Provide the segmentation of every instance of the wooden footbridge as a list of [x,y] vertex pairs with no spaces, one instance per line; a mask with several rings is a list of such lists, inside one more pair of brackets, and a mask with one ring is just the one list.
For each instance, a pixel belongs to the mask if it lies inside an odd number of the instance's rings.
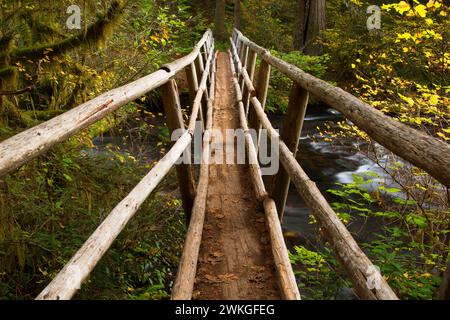
[[[125,226],[142,204],[175,165],[182,198],[189,224],[185,244],[172,294],[172,299],[300,299],[297,281],[292,270],[282,232],[281,224],[288,188],[291,180],[323,229],[336,256],[345,269],[356,293],[362,299],[397,299],[396,295],[355,241],[313,182],[308,177],[295,158],[310,93],[340,112],[375,140],[414,165],[425,170],[446,186],[450,187],[450,146],[390,118],[346,92],[308,74],[294,66],[272,56],[269,51],[252,42],[236,29],[230,41],[231,48],[228,53],[215,52],[213,34],[208,30],[190,54],[164,66],[157,71],[132,83],[108,92],[63,114],[0,143],[0,175],[5,175],[69,137],[110,114],[118,108],[161,86],[167,122],[170,132],[181,128],[182,134],[171,149],[112,211],[73,257],[36,299],[71,299]],[[281,134],[273,128],[264,111],[271,69],[276,68],[294,81],[290,96],[288,110]],[[244,130],[247,164],[210,164],[215,137],[211,133],[211,129],[239,129]],[[281,164],[279,172],[273,177],[270,187],[266,191],[257,157],[259,141],[250,134],[250,129],[260,130],[267,129],[271,140],[280,139],[278,154]],[[198,123],[203,134],[203,148],[198,181],[194,181],[193,164],[175,164],[191,143]],[[178,92],[174,76],[185,70],[189,86],[192,112],[186,128],[183,120]],[[236,141],[225,141],[235,149]],[[260,61],[258,71],[256,67],[258,56]]]

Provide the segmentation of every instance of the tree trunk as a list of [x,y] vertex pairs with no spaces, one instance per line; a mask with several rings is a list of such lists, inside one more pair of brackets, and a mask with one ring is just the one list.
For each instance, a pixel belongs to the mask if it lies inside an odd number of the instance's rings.
[[450,260],[448,260],[447,267],[443,277],[443,280],[439,289],[438,295],[438,299],[441,300],[450,300]]
[[241,21],[241,7],[240,0],[235,0],[234,5],[234,26],[236,29],[240,29]]
[[302,51],[306,54],[311,55],[318,55],[322,54],[323,50],[322,46],[320,44],[316,44],[315,41],[326,28],[326,5],[325,0],[298,0],[298,15],[296,21],[294,33],[294,49]]
[[215,17],[215,25],[214,34],[216,38],[220,41],[224,41],[225,39],[225,0],[216,0]]
[[296,18],[294,29],[293,38],[293,48],[298,51],[302,50],[304,45],[304,35],[305,27],[306,7],[307,1],[305,0],[298,0],[298,4],[297,6],[298,10],[298,14]]

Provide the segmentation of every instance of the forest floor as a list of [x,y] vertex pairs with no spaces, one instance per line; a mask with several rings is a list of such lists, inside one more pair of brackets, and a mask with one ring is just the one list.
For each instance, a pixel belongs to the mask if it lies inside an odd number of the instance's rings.
[[[256,199],[250,176],[248,165],[226,164],[212,164],[210,168],[205,223],[199,257],[194,295],[194,299],[281,299],[280,292],[278,287],[276,273],[263,209]],[[232,144],[236,156],[236,146],[235,141],[225,141],[225,129],[239,129],[239,113],[236,107],[235,90],[232,84],[232,75],[228,55],[222,52],[218,54],[216,80],[216,98],[213,111],[213,128],[221,130],[224,138],[224,143]],[[212,144],[220,142],[213,139]]]

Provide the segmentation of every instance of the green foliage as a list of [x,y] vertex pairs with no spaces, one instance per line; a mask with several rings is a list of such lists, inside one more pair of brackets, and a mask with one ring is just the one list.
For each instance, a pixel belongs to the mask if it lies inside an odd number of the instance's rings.
[[[365,28],[365,16],[341,8],[338,1],[333,1],[331,13],[340,15],[332,20],[334,25],[326,31],[324,42],[330,57],[330,71],[337,75],[336,80],[349,87],[357,96],[383,112],[393,116],[400,121],[418,128],[446,141],[450,140],[450,131],[447,127],[450,119],[448,74],[450,57],[448,40],[450,27],[448,16],[448,8],[442,1],[427,1],[426,5],[415,2],[414,6],[404,1],[399,1],[389,4],[382,5],[382,30],[370,32]],[[361,12],[369,4],[365,0],[356,5],[356,12]]]
[[[1,181],[0,204],[0,216],[3,222],[0,226],[0,299],[30,299],[35,297],[66,263],[113,208],[135,185],[151,167],[145,161],[137,160],[128,153],[111,147],[99,152],[94,157],[87,152],[80,152],[79,147],[81,140],[74,138],[67,143],[56,147],[52,152],[35,160]],[[170,195],[177,187],[173,175],[158,188],[167,192],[158,192],[146,202],[93,272],[88,282],[77,296],[80,299],[142,298],[149,299],[167,298],[174,278],[185,230],[180,201]]]
[[289,52],[292,48],[292,24],[295,18],[295,1],[288,1],[284,0],[280,1],[264,0],[250,0],[243,3],[242,14],[242,29],[246,35],[259,44],[269,49],[275,49]]
[[[445,269],[445,262],[450,250],[446,237],[449,232],[448,211],[441,211],[437,208],[425,210],[421,203],[408,197],[421,197],[415,193],[421,188],[412,191],[411,189],[389,188],[382,184],[370,193],[366,186],[373,182],[373,177],[379,178],[378,174],[369,172],[363,176],[353,174],[354,182],[347,184],[338,184],[338,188],[327,191],[341,201],[332,203],[334,208],[345,225],[360,216],[367,220],[378,221],[381,228],[376,235],[376,239],[361,244],[366,250],[373,263],[380,267],[388,282],[396,291],[399,296],[404,299],[433,299],[442,279],[441,274]],[[406,193],[407,197],[400,197],[400,193]]]
[[294,266],[295,274],[298,280],[299,289],[303,300],[320,300],[339,299],[339,290],[349,285],[339,269],[339,264],[334,258],[331,252],[326,248],[320,252],[316,251],[310,250],[303,246],[294,246],[295,252],[289,252],[290,261]]
[[[292,81],[274,67],[271,74],[270,86],[267,99],[266,108],[268,111],[273,112],[285,113],[287,110],[289,93],[292,86]],[[329,59],[329,55],[315,56],[309,56],[297,51],[286,53],[273,50],[270,52],[275,56],[298,67],[304,71],[314,75],[319,78],[324,76],[327,68],[327,63]]]

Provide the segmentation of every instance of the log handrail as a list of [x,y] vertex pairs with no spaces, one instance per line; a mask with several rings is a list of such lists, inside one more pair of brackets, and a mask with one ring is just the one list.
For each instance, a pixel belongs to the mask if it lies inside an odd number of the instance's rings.
[[18,134],[0,143],[0,177],[11,172],[36,157],[44,153],[53,146],[65,140],[96,122],[102,119],[124,105],[134,100],[159,87],[167,82],[181,70],[192,63],[199,55],[206,42],[213,42],[212,34],[211,30],[207,30],[201,39],[194,47],[191,53],[184,57],[163,66],[156,72],[125,85],[107,92],[68,111],[43,123]]
[[[211,82],[209,96],[206,118],[206,129],[203,138],[203,149],[199,180],[197,192],[192,211],[191,223],[189,225],[186,236],[185,244],[171,295],[171,300],[190,300],[192,297],[197,266],[197,262],[201,243],[206,207],[206,198],[208,190],[209,171],[210,144],[211,140],[210,131],[212,127],[213,109],[213,105],[215,97],[215,78],[216,68],[215,63],[217,54],[212,60]],[[196,99],[197,103],[193,112],[199,112],[201,99]]]
[[[185,68],[189,68],[196,58],[202,54],[201,50],[204,46],[205,53],[208,57],[202,76],[201,81],[197,86],[196,98],[192,110],[189,127],[175,143],[170,150],[150,171],[122,201],[117,205],[64,267],[36,299],[41,300],[64,300],[72,298],[77,291],[126,225],[139,209],[142,204],[165,177],[191,143],[194,133],[196,121],[199,115],[199,107],[202,97],[206,94],[208,77],[211,70],[215,70],[211,65],[214,59],[214,40],[209,29],[189,55],[165,65],[158,71],[123,87],[108,92],[60,116],[11,138],[0,144],[0,173],[7,173],[36,156],[42,153],[53,145],[104,117],[122,105],[160,86],[170,82],[172,77]],[[36,139],[32,142],[39,142],[39,151],[32,153],[26,151],[26,143],[20,151],[21,155],[13,163],[8,165],[8,161],[15,160],[4,153],[12,145],[17,143],[18,139],[32,139],[37,134],[42,140]],[[65,135],[59,131],[53,130],[52,126],[59,123],[68,131]],[[170,94],[176,95],[173,82]],[[166,102],[176,108],[180,106],[172,102]],[[195,201],[193,209],[194,213],[198,210]],[[171,96],[172,101],[179,97]],[[99,103],[103,103],[100,107],[96,107]],[[56,134],[53,138],[49,133]],[[80,123],[79,117],[84,118]],[[108,105],[104,102],[108,98]],[[46,131],[46,135],[41,134]]]
[[373,139],[405,160],[427,172],[446,187],[450,187],[450,145],[442,141],[391,118],[349,93],[307,73],[297,67],[271,55],[270,51],[258,45],[247,38],[239,30],[234,29],[232,38],[237,47],[244,44],[259,55],[261,59],[277,69],[316,97],[344,115]]
[[[280,145],[279,152],[281,163],[303,199],[312,210],[314,215],[324,229],[338,259],[346,270],[354,286],[355,291],[360,298],[367,299],[383,299],[394,300],[398,298],[374,265],[360,248],[348,230],[328,203],[314,182],[310,180],[295,158],[292,152],[280,138],[279,134],[273,127],[264,110],[263,104],[259,101],[258,96],[264,97],[267,93],[267,86],[263,86],[264,92],[258,92],[250,99],[250,103],[253,107],[251,111],[255,114],[257,126],[254,127],[258,130],[260,126],[267,130],[271,140],[277,139]],[[244,79],[241,87],[246,87],[250,79],[247,72],[242,67],[237,47],[241,50],[246,46],[256,53],[267,52],[265,51],[257,51],[247,42],[236,43],[243,37],[236,29],[234,35],[230,38],[232,57],[232,63],[238,72]],[[377,285],[373,287],[367,284],[372,280],[368,277],[375,277]],[[265,201],[265,207],[270,199],[276,213],[276,206],[272,199],[267,197]],[[251,92],[253,85],[247,87],[247,91]],[[297,131],[292,134],[297,136]],[[240,90],[240,84],[236,84]],[[303,87],[306,91],[310,89]]]

